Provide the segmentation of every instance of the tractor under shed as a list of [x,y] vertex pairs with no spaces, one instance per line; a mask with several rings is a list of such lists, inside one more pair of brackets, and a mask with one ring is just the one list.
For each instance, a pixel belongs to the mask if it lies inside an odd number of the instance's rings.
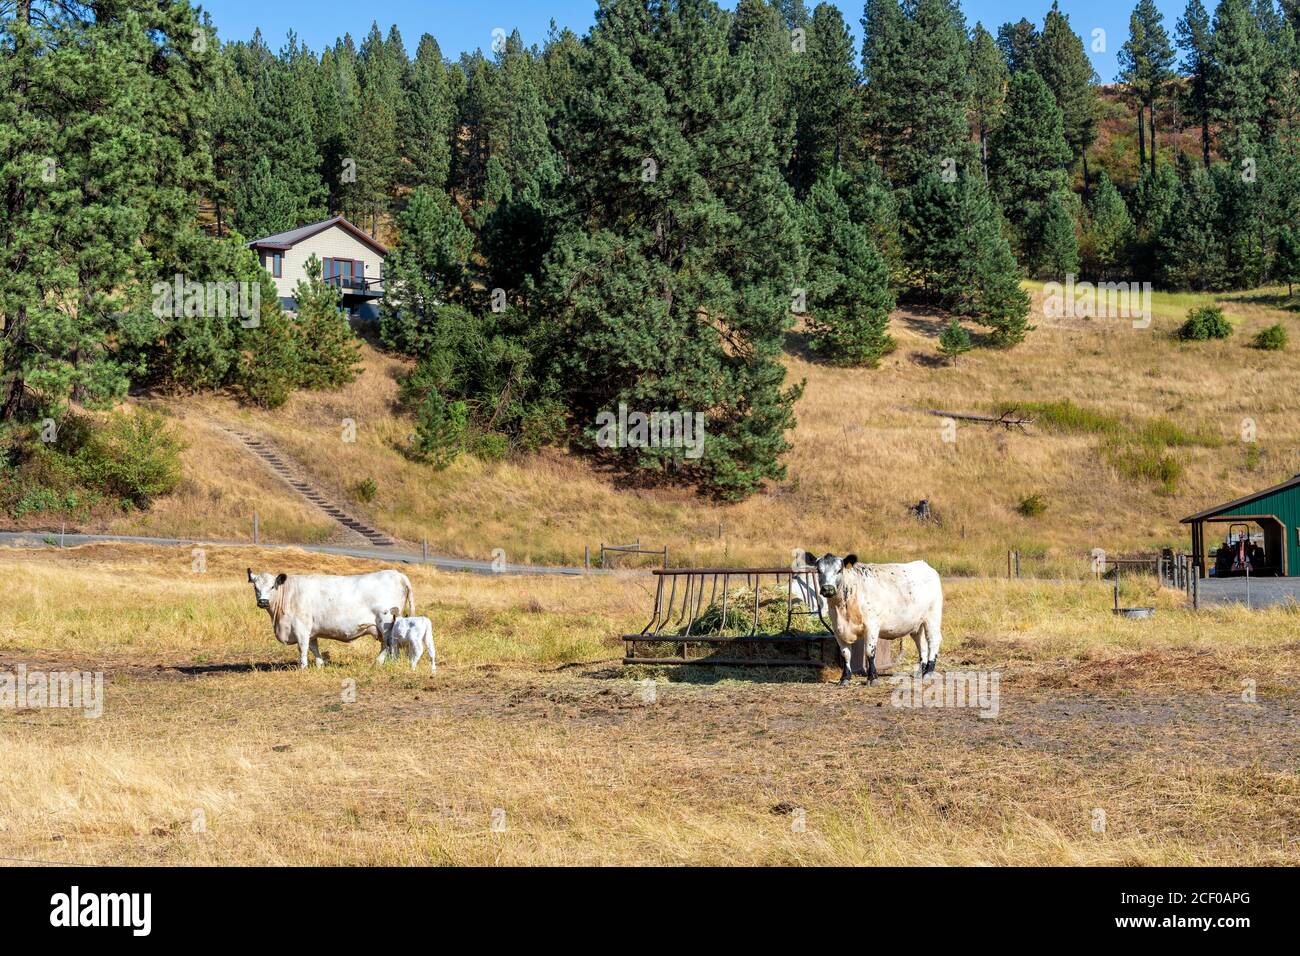
[[[1283,577],[1300,576],[1300,474],[1287,481],[1183,518],[1182,523],[1191,525],[1193,562],[1201,578],[1246,575],[1264,577]],[[1206,542],[1206,525],[1226,525],[1222,543]]]

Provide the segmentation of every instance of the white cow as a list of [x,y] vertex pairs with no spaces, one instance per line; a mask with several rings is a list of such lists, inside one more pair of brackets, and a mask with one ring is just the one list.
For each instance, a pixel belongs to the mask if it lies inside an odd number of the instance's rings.
[[258,607],[266,609],[271,618],[276,639],[286,645],[298,644],[301,669],[308,667],[308,650],[312,654],[318,667],[324,664],[316,641],[321,638],[350,643],[368,634],[383,642],[382,630],[385,614],[394,607],[405,607],[411,615],[415,610],[412,585],[404,574],[391,570],[356,576],[325,576],[254,574],[250,567],[247,578],[254,587]]
[[382,626],[383,638],[383,648],[376,662],[382,665],[391,653],[395,658],[400,650],[408,651],[412,670],[416,670],[418,662],[426,651],[429,657],[431,673],[436,673],[436,652],[433,639],[433,628],[431,620],[426,617],[402,617],[399,608],[394,607],[388,613]]
[[833,630],[843,658],[842,686],[851,683],[851,652],[854,644],[865,639],[868,668],[866,675],[872,683],[876,680],[875,655],[879,638],[893,639],[911,635],[916,644],[923,675],[934,671],[942,640],[941,627],[943,604],[942,584],[938,573],[926,562],[886,565],[858,565],[858,556],[851,554],[842,559],[830,553],[820,559],[807,552],[804,561],[817,569],[819,590],[827,600]]

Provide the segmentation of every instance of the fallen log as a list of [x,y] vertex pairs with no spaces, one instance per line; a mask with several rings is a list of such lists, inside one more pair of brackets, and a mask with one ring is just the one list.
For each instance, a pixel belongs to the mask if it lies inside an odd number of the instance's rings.
[[968,421],[988,424],[992,426],[1001,426],[1009,430],[1014,427],[1024,430],[1027,425],[1033,424],[1033,419],[1029,418],[1015,417],[1017,413],[1007,412],[999,416],[990,416],[930,409],[927,413],[937,417],[948,418],[959,421]]

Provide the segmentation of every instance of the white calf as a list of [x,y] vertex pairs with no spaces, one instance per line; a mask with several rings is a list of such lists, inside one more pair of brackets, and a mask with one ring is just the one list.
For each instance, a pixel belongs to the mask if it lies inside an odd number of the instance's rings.
[[390,653],[396,656],[400,649],[409,652],[412,670],[416,670],[419,659],[427,652],[430,663],[431,673],[436,673],[436,653],[433,638],[432,622],[426,617],[400,617],[400,609],[393,608],[384,616],[383,633],[383,648],[377,660],[377,664],[383,664]]

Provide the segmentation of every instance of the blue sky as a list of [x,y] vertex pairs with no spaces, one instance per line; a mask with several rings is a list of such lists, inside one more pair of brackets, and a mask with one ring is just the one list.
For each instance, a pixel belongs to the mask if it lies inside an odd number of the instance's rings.
[[[592,22],[597,0],[474,0],[372,0],[364,5],[333,0],[279,0],[278,4],[259,0],[207,0],[201,5],[211,13],[222,39],[247,39],[258,26],[272,48],[277,48],[290,28],[310,47],[317,51],[346,32],[361,40],[374,20],[384,32],[395,22],[412,55],[421,33],[432,33],[449,59],[479,47],[490,49],[493,28],[519,29],[528,45],[544,40],[550,20],[584,34]],[[1128,18],[1136,0],[1061,0],[1061,8],[1083,39],[1101,80],[1112,81],[1117,70],[1115,55],[1127,36]],[[993,33],[1001,23],[1026,17],[1040,25],[1052,0],[1017,0],[1013,3],[990,0],[964,0],[963,7],[970,25],[980,20]],[[857,37],[863,4],[855,0],[838,0],[837,4]],[[1171,35],[1186,0],[1157,0]],[[1105,30],[1105,52],[1092,51],[1093,29]],[[1213,0],[1207,0],[1206,6],[1213,11]],[[722,0],[731,7],[735,0]]]

